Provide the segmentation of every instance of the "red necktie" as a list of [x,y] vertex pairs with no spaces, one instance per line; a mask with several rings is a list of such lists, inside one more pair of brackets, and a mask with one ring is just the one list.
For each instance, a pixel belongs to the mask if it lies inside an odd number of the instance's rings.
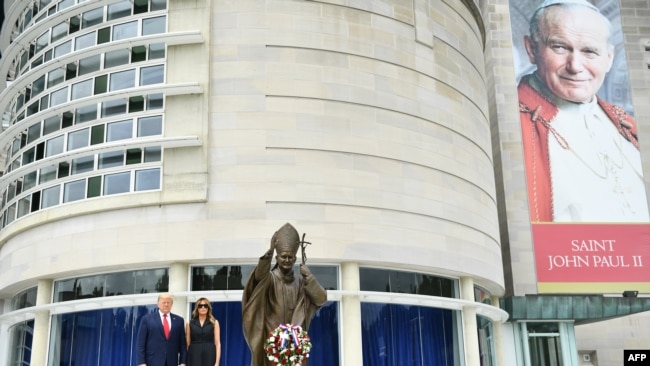
[[167,339],[169,338],[170,331],[170,328],[169,323],[167,318],[167,314],[163,314],[163,328],[166,340]]

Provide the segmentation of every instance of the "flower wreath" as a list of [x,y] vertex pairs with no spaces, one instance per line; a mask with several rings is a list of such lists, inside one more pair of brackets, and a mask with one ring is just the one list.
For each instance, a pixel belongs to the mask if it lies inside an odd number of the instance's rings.
[[301,366],[306,358],[308,358],[312,345],[310,338],[307,333],[299,325],[287,324],[281,324],[271,332],[265,342],[264,347],[268,360],[274,365],[279,366]]

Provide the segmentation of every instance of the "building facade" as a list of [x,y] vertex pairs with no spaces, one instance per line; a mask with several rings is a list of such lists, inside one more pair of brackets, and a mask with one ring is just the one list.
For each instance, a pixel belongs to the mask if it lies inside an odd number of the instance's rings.
[[[0,363],[15,365],[135,365],[135,337],[141,316],[155,309],[157,292],[174,293],[174,312],[186,317],[198,297],[209,297],[222,328],[223,365],[246,365],[250,357],[240,329],[242,287],[275,231],[287,221],[308,237],[308,264],[328,293],[328,302],[319,310],[309,331],[315,344],[310,365],[549,365],[554,364],[579,365],[578,356],[587,354],[604,365],[615,365],[619,348],[605,353],[596,342],[580,335],[582,321],[626,338],[618,324],[596,322],[606,317],[638,320],[638,333],[650,323],[646,315],[630,315],[650,309],[644,297],[620,298],[575,294],[569,299],[625,309],[598,314],[535,313],[534,309],[565,309],[567,297],[538,294],[527,202],[508,4],[508,0],[235,0],[98,0],[20,0],[4,3],[5,19],[0,36],[0,110],[3,126],[0,142],[2,152],[0,254]],[[620,3],[634,101],[647,187],[650,183],[650,126],[648,51],[650,30],[642,24],[650,5],[627,7],[625,0]]]

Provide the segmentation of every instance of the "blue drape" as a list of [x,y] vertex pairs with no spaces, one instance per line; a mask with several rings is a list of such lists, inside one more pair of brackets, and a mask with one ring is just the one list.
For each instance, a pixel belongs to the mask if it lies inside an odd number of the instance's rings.
[[[148,306],[125,307],[56,315],[54,320],[58,325],[53,327],[49,366],[136,366],[136,353],[137,331],[143,316],[157,309],[155,305]],[[250,352],[243,336],[241,302],[214,302],[212,311],[220,324],[222,348],[221,366],[240,365],[245,366],[250,364]],[[310,366],[339,366],[338,303],[329,302],[316,313],[311,325],[310,334],[314,346],[310,358]]]
[[361,307],[362,323],[362,341],[364,365],[373,366],[402,366],[406,365],[423,366],[454,366],[454,337],[453,312],[449,310],[415,306],[392,304],[362,303]]

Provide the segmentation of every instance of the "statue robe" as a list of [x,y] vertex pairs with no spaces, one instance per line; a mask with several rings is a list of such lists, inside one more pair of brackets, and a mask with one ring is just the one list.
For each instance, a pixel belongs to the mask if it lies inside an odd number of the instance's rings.
[[251,366],[261,366],[272,365],[267,359],[264,349],[264,343],[270,333],[281,324],[292,324],[299,325],[307,332],[314,313],[328,300],[326,292],[312,274],[303,279],[300,275],[290,274],[286,276],[277,267],[270,271],[273,251],[269,250],[265,255],[260,258],[257,266],[253,271],[245,287],[242,302],[243,314],[242,319],[244,335],[252,354]]

